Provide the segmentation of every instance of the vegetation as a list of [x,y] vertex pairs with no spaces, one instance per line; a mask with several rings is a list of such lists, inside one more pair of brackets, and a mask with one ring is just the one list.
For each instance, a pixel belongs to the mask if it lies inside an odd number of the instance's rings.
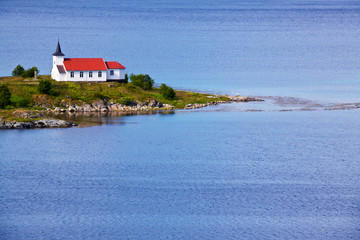
[[132,74],[130,76],[131,83],[136,86],[140,87],[144,90],[151,90],[154,84],[154,80],[147,74],[140,74],[136,75]]
[[161,84],[160,88],[159,89],[159,93],[165,98],[170,100],[175,98],[176,94],[173,88],[170,87],[164,84]]
[[[169,86],[163,84],[158,88],[152,87],[148,90],[144,90],[143,87],[135,85],[131,83],[105,82],[101,83],[91,82],[59,82],[52,80],[49,75],[39,75],[37,80],[31,79],[25,79],[21,76],[5,77],[0,77],[0,108],[5,109],[0,111],[0,119],[4,116],[7,120],[16,118],[10,114],[18,108],[25,108],[20,111],[34,110],[37,111],[55,107],[64,108],[63,102],[77,103],[81,105],[83,103],[91,104],[95,101],[101,99],[107,102],[111,102],[126,105],[130,105],[134,103],[143,102],[155,99],[159,102],[172,105],[178,109],[183,108],[188,104],[202,104],[215,101],[227,101],[227,97],[183,91],[176,91]],[[149,76],[142,75],[143,79],[152,80],[150,82],[153,86],[153,81]]]
[[132,102],[130,98],[128,97],[123,97],[119,99],[118,103],[124,105],[128,106],[131,105]]
[[24,78],[31,78],[35,76],[35,71],[36,71],[38,75],[39,71],[37,67],[35,67],[35,66],[26,70],[19,64],[18,64],[12,72],[12,76],[22,76]]
[[10,102],[11,100],[11,105],[17,108],[24,108],[29,106],[30,102],[24,98],[20,96],[15,95],[11,95]]
[[23,75],[23,74],[25,70],[19,63],[12,72],[12,76],[19,76]]
[[8,87],[5,85],[0,85],[0,108],[4,108],[11,103],[10,98],[11,98],[11,94]]
[[24,71],[24,72],[21,76],[25,78],[33,78],[35,75],[35,71],[36,71],[38,75],[39,73],[39,71],[37,67],[34,67],[30,68]]
[[125,77],[124,82],[127,83],[128,83],[129,79],[128,80],[128,75],[129,74],[125,73]]
[[51,90],[52,84],[50,80],[46,79],[42,80],[40,80],[38,87],[38,91],[41,93],[45,94],[49,94]]

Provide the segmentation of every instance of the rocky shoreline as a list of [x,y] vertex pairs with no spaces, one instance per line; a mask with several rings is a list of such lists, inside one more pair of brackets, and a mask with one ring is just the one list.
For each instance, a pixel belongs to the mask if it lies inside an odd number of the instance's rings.
[[[160,103],[155,99],[143,102],[134,103],[128,106],[117,103],[109,102],[102,100],[95,101],[91,104],[81,103],[68,99],[64,99],[61,103],[61,107],[46,108],[47,112],[52,113],[81,113],[104,112],[102,113],[111,112],[134,112],[164,110],[175,110],[173,105]],[[17,112],[16,110],[13,114],[14,117],[28,120],[26,121],[8,121],[0,118],[0,129],[21,129],[44,128],[67,128],[77,126],[77,124],[69,121],[51,118],[46,118],[42,113],[31,111],[23,111]],[[251,97],[235,96],[225,96],[229,98],[229,101],[210,101],[205,104],[187,104],[183,109],[196,109],[208,106],[234,102],[264,101],[263,100]]]
[[[129,105],[123,105],[118,103],[108,102],[104,100],[99,100],[95,101],[91,104],[81,103],[80,104],[73,101],[64,99],[60,104],[64,107],[47,108],[48,111],[65,113],[66,112],[100,112],[123,111],[135,111],[162,110],[175,110],[175,106],[168,104],[164,104],[154,99],[148,101],[142,102],[133,103]],[[202,108],[207,106],[216,105],[224,103],[238,102],[263,101],[263,100],[251,97],[237,96],[225,96],[229,98],[229,101],[210,101],[205,104],[187,104],[183,109],[195,109]]]
[[78,126],[75,123],[57,119],[40,119],[42,120],[38,120],[27,122],[8,121],[4,121],[0,122],[0,129],[22,129],[43,128],[67,128],[75,126]]
[[22,129],[43,128],[68,128],[73,126],[77,126],[77,124],[72,122],[58,119],[49,118],[45,118],[45,117],[42,113],[31,111],[17,111],[13,112],[14,117],[26,120],[27,121],[7,121],[2,118],[0,118],[0,129]]

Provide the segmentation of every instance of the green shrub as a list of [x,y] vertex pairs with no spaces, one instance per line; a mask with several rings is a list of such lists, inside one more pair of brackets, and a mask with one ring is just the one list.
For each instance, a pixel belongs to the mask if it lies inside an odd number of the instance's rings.
[[136,86],[138,86],[145,90],[149,90],[153,87],[154,81],[148,74],[139,74],[137,75],[131,74],[130,77],[131,82]]
[[25,71],[23,67],[19,64],[18,64],[12,72],[12,76],[21,76],[24,72]]
[[132,102],[130,98],[126,97],[123,97],[119,99],[118,103],[123,105],[127,105],[127,106],[131,105]]
[[22,97],[15,95],[11,95],[10,102],[11,100],[11,104],[17,108],[28,107],[30,103],[30,102]]
[[170,100],[175,98],[176,94],[173,88],[171,88],[171,87],[164,84],[161,84],[161,85],[159,89],[159,93],[165,98]]
[[45,94],[49,94],[51,92],[52,84],[50,80],[40,80],[38,87],[38,91],[41,93]]
[[31,78],[35,76],[35,71],[36,71],[38,75],[39,73],[39,71],[37,67],[32,67],[32,68],[25,70],[21,76],[25,78]]
[[11,103],[10,98],[11,98],[11,94],[8,87],[5,85],[0,85],[0,108],[4,108]]

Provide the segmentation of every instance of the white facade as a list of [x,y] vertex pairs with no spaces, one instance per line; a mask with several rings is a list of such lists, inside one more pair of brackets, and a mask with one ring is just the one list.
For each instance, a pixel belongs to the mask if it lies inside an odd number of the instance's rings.
[[57,68],[57,65],[63,65],[64,57],[65,56],[53,56],[53,66],[51,72],[51,78],[52,78],[59,81],[65,81],[63,80],[65,76],[62,73],[61,76]]
[[69,81],[80,82],[84,81],[88,82],[95,81],[95,82],[104,81],[104,82],[108,80],[107,77],[107,71],[66,71],[66,73],[59,73],[56,68],[56,70],[54,75],[54,77],[52,73],[52,77],[54,80],[61,81]]
[[110,80],[114,80],[125,79],[125,70],[123,69],[108,69],[107,72],[107,79]]

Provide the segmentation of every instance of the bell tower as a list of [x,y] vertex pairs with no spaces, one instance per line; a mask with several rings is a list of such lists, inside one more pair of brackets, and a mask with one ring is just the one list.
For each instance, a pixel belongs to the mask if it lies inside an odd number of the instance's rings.
[[51,76],[54,80],[55,79],[59,80],[59,73],[58,69],[56,65],[60,65],[63,66],[64,57],[65,55],[61,52],[61,48],[60,46],[59,39],[58,41],[55,53],[52,54],[53,58],[53,64],[51,72]]
[[63,65],[64,57],[65,55],[61,52],[61,48],[60,46],[59,39],[58,41],[55,53],[52,54],[53,58],[53,66],[56,65]]

